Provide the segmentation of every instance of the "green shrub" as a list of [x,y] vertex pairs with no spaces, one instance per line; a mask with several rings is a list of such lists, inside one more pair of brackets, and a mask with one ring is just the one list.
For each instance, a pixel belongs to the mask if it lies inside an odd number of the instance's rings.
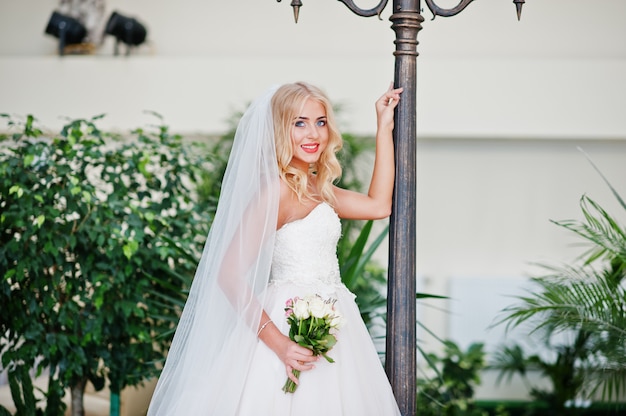
[[482,343],[472,343],[465,352],[459,348],[457,344],[449,340],[444,342],[445,348],[443,356],[430,353],[425,356],[435,374],[418,379],[417,409],[420,416],[487,416],[487,412],[478,408],[474,401],[474,387],[480,384],[480,372],[485,366],[485,356]]
[[[137,129],[125,140],[103,132],[95,125],[98,119],[70,121],[59,134],[46,135],[36,125],[36,121],[31,115],[22,123],[3,115],[13,133],[2,137],[0,160],[0,349],[3,365],[13,382],[21,381],[23,397],[30,397],[22,369],[35,368],[37,376],[45,369],[49,371],[47,414],[62,414],[63,403],[58,399],[69,386],[81,408],[83,390],[88,379],[99,390],[107,379],[113,394],[156,374],[169,344],[172,318],[179,313],[171,300],[183,298],[181,279],[188,282],[196,264],[179,255],[177,247],[183,247],[189,252],[199,252],[210,223],[213,200],[200,200],[195,191],[202,171],[210,171],[213,157],[198,144],[187,143],[162,125],[149,130]],[[178,280],[163,271],[175,270]]]

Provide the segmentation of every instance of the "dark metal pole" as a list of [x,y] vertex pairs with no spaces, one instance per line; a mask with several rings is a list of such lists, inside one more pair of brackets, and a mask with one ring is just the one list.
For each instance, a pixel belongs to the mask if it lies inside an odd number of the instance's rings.
[[[395,86],[404,88],[400,102],[396,110],[393,137],[396,150],[396,177],[393,196],[393,204],[389,232],[389,255],[387,309],[386,352],[385,368],[401,412],[403,416],[416,416],[416,410],[416,231],[417,160],[416,131],[416,106],[417,96],[416,81],[417,35],[424,20],[421,14],[420,0],[393,0],[393,9],[390,18],[396,36],[394,81]],[[458,14],[475,0],[460,0],[457,6],[447,9],[438,6],[434,0],[424,0],[434,17],[438,15],[448,17]],[[361,9],[351,0],[338,0],[359,16],[380,16],[389,0],[382,0],[372,9]],[[294,17],[297,24],[301,0],[292,0],[291,5],[294,9]],[[519,21],[524,0],[513,0]]]
[[394,85],[404,88],[400,102],[396,110],[394,128],[394,137],[396,160],[396,178],[393,197],[393,207],[390,219],[389,244],[389,266],[387,314],[386,355],[385,368],[403,416],[414,416],[416,412],[416,240],[416,81],[417,35],[424,19],[420,14],[420,0],[393,0],[393,12],[390,18],[396,37]]

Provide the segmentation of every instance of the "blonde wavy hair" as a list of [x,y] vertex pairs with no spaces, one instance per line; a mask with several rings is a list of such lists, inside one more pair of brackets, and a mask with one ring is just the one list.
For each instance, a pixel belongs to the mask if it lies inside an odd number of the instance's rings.
[[[308,199],[326,202],[333,206],[335,202],[335,196],[333,190],[333,184],[341,175],[341,167],[336,155],[343,145],[342,137],[337,128],[332,106],[327,96],[319,88],[304,82],[297,82],[280,86],[272,98],[271,103],[275,135],[276,153],[280,176],[294,192],[300,201]],[[327,147],[322,153],[317,163],[311,166],[309,172],[304,172],[289,165],[295,152],[294,151],[291,134],[295,119],[299,116],[307,98],[318,102],[325,108],[329,138]],[[308,174],[314,174],[317,182],[317,194],[314,194],[309,185]]]

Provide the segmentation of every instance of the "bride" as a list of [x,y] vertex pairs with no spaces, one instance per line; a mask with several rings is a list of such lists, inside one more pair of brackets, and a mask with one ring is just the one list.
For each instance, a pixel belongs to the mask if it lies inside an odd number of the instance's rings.
[[[165,365],[153,396],[148,415],[280,416],[284,415],[391,416],[400,414],[394,396],[366,327],[362,321],[352,293],[341,282],[335,247],[341,233],[340,218],[363,220],[385,218],[390,214],[395,167],[392,135],[394,114],[402,89],[391,86],[376,102],[376,157],[368,194],[341,189],[333,184],[342,172],[336,154],[343,146],[328,98],[319,88],[302,82],[272,88],[251,104],[239,123],[224,179],[217,212]],[[336,332],[337,342],[328,354],[334,362],[321,359],[289,338],[289,325],[285,317],[285,301],[311,295],[332,300],[344,323]],[[285,393],[282,389],[287,377],[299,386],[294,393]]]

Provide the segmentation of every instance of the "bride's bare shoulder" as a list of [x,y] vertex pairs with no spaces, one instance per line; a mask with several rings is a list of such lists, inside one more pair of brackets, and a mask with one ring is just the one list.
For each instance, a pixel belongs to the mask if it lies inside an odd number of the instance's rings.
[[319,201],[311,199],[300,200],[293,190],[283,181],[281,179],[280,192],[280,197],[278,211],[277,229],[290,222],[304,218],[319,204]]

